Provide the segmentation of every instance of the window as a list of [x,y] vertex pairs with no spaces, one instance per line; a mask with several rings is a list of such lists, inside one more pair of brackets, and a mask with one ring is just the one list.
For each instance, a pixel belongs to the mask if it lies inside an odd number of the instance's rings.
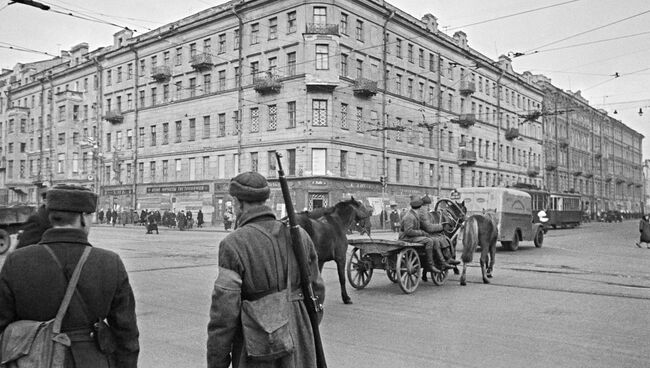
[[321,45],[316,45],[316,69],[319,70],[325,70],[329,69],[328,61],[329,57],[328,45],[327,45],[319,44]]
[[254,61],[250,63],[251,74],[253,78],[255,78],[259,72],[259,63],[258,61]]
[[218,90],[221,91],[225,89],[226,87],[226,71],[224,70],[220,70],[218,73]]
[[[156,87],[152,87],[151,90],[151,105],[154,106],[157,104],[157,91]],[[119,98],[118,101],[118,111],[120,110],[119,105]]]
[[340,27],[339,31],[341,34],[348,35],[348,14],[344,13],[341,13]]
[[395,173],[396,182],[401,182],[402,177],[401,179],[402,163],[402,159],[396,159],[395,170],[396,170]]
[[395,42],[396,42],[396,55],[398,58],[402,58],[402,40],[398,38],[397,38]]
[[314,7],[313,10],[313,22],[316,24],[327,24],[327,8],[323,7]]
[[268,58],[268,72],[272,74],[270,75],[274,75],[275,71],[275,70],[277,67],[277,57],[272,57]]
[[175,64],[176,66],[180,66],[182,63],[183,52],[182,51],[182,47],[177,47],[179,48],[176,48],[175,60]]
[[255,24],[251,24],[250,43],[251,45],[258,44],[259,42],[259,23],[253,23]]
[[189,81],[189,83],[190,97],[195,97],[196,95],[196,78],[190,78]]
[[162,144],[164,145],[169,143],[169,123],[163,123],[163,135]]
[[361,107],[357,107],[356,110],[356,131],[359,132],[363,132],[363,108]]
[[412,44],[408,44],[407,49],[407,58],[408,62],[412,63],[414,62],[413,55],[413,46]]
[[211,74],[205,74],[203,77],[203,93],[206,94],[212,93],[211,92]]
[[110,86],[112,83],[112,71],[113,70],[109,69],[107,70],[106,71],[106,86]]
[[57,157],[57,173],[64,173],[65,167],[65,155],[64,153],[60,153]]
[[268,120],[269,118],[268,125],[268,130],[276,130],[277,128],[277,105],[273,104],[275,105],[268,105]]
[[123,82],[122,81],[122,67],[118,67],[117,70],[117,74],[116,79],[117,77],[117,83]]
[[341,129],[348,129],[347,115],[348,109],[348,104],[342,103],[341,104],[340,119]]
[[287,54],[287,74],[288,76],[292,76],[296,74],[296,52],[290,52],[288,53]]
[[251,167],[251,171],[256,172],[258,172],[259,168],[259,162],[258,153],[256,152],[251,152],[250,155]]
[[175,99],[178,100],[182,98],[182,81],[179,81],[175,83]]
[[210,117],[209,115],[203,117],[203,138],[205,139],[210,137]]
[[312,101],[312,126],[327,126],[327,100],[316,100],[316,99]]
[[435,72],[436,68],[435,63],[435,56],[433,53],[429,53],[429,69],[431,72]]
[[287,103],[288,115],[288,128],[295,128],[296,126],[296,101],[292,101]]
[[150,145],[152,146],[156,146],[156,125],[151,125],[150,130]]
[[194,141],[196,137],[196,120],[195,118],[191,118],[190,120],[189,118],[189,141]]
[[344,54],[341,54],[340,74],[343,76],[347,76],[348,74],[348,55]]
[[165,66],[170,65],[170,53],[169,51],[165,51],[163,54],[163,60]]
[[192,58],[197,55],[197,50],[196,43],[192,43],[189,45],[190,49],[190,58]]
[[127,129],[127,135],[126,148],[128,149],[132,149],[133,145],[133,130],[131,129]]
[[[169,169],[169,164],[168,160],[163,160],[162,165],[162,180],[163,182],[167,182],[168,181]],[[154,168],[155,170],[155,167]],[[155,171],[154,172],[155,174]]]
[[312,149],[312,175],[327,175],[327,149]]
[[180,143],[182,140],[182,121],[176,121],[175,124],[175,133],[176,131],[175,143]]
[[202,179],[209,179],[210,175],[209,168],[209,156],[203,156],[202,159]]
[[60,145],[64,145],[65,143],[65,133],[59,133],[58,136],[58,144]]
[[423,49],[419,49],[419,66],[422,68],[426,67],[425,66],[424,55],[424,51]]
[[240,33],[239,29],[235,29],[234,32],[234,50],[238,50],[239,49],[240,37]]
[[221,137],[225,136],[226,132],[226,114],[224,113],[222,113],[218,115],[218,135]]
[[255,107],[250,109],[250,132],[259,132],[259,108]]
[[226,34],[220,34],[218,37],[218,54],[225,53],[226,49]]
[[407,82],[407,95],[409,98],[413,98],[413,79],[409,78]]
[[[145,106],[145,92],[146,91],[143,90],[139,91],[139,106]],[[108,100],[110,104],[110,99],[108,99]]]
[[203,51],[204,53],[209,55],[211,52],[211,39],[209,38],[205,39],[204,38],[203,45]]
[[396,74],[395,82],[396,84],[395,92],[399,95],[401,95],[402,91],[402,75],[398,74]]
[[340,155],[340,164],[339,162],[341,177],[346,177],[348,176],[347,169],[348,155],[348,151],[341,150]]
[[356,33],[355,33],[357,41],[363,42],[364,40],[364,36],[363,21],[359,20],[357,20],[356,23]]
[[356,77],[358,78],[362,78],[363,76],[363,60],[358,60],[357,58],[356,63]]
[[144,147],[145,129],[144,127],[139,127],[139,128],[138,147],[142,148]]
[[277,17],[272,17],[274,18],[269,19],[269,37],[268,35],[269,40],[277,39],[277,28],[278,26]]
[[[169,94],[169,84],[164,84],[163,87],[163,101],[164,103],[169,102],[170,99]],[[128,94],[130,100],[130,93],[129,95]]]
[[292,33],[296,32],[297,28],[296,13],[296,11],[292,11],[288,13],[287,14],[287,33]]

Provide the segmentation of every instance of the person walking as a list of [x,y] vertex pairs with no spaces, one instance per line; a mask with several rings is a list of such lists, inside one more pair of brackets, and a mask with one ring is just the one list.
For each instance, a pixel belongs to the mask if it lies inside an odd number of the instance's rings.
[[[234,206],[237,219],[234,232],[230,233],[219,245],[219,271],[212,294],[207,344],[207,368],[228,368],[232,362],[232,368],[257,367],[316,368],[316,354],[313,342],[313,333],[301,289],[299,268],[291,246],[291,237],[288,227],[276,219],[273,210],[265,204],[271,193],[266,178],[255,172],[245,172],[230,181],[229,192],[234,198]],[[293,343],[293,350],[281,356],[263,362],[249,356],[248,347],[265,348],[258,343],[247,341],[247,336],[242,334],[242,307],[273,293],[286,290],[291,284],[288,312],[288,332]],[[324,302],[325,288],[319,271],[317,256],[314,245],[306,232],[300,228],[302,235],[302,245],[309,260],[311,286],[320,303]],[[267,315],[277,310],[278,305],[270,305],[259,313]]]
[[645,243],[647,248],[650,249],[650,215],[644,215],[641,219],[639,223],[640,240],[634,244],[638,247],[642,249],[642,244]]
[[197,227],[201,229],[204,222],[204,217],[203,213],[201,209],[199,209],[197,215]]
[[391,211],[389,216],[391,225],[391,230],[394,232],[399,232],[400,222],[401,221],[399,212],[398,212],[396,204],[391,204]]
[[[0,272],[0,335],[12,323],[20,320],[47,321],[54,318],[62,301],[73,271],[85,250],[90,250],[76,287],[76,291],[65,316],[61,329],[71,340],[70,347],[66,348],[64,368],[107,367],[136,368],[139,352],[139,335],[135,311],[135,299],[124,264],[117,254],[108,250],[92,247],[88,240],[92,217],[96,209],[97,195],[84,187],[63,185],[54,187],[47,192],[47,209],[52,228],[47,230],[38,244],[18,249],[7,256]],[[112,332],[113,339],[102,340],[101,347],[93,338],[96,334],[93,326],[101,324]]]
[[233,209],[229,206],[228,206],[225,212],[223,217],[224,223],[224,227],[225,231],[229,231],[232,225],[235,220],[235,215],[232,210]]

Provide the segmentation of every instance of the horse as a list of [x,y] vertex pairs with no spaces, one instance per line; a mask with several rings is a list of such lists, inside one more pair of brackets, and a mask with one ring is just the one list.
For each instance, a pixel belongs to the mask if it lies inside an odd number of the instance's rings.
[[[457,202],[447,199],[442,199],[437,202],[434,210],[430,212],[433,224],[442,224],[445,237],[449,240],[451,247],[444,248],[443,251],[445,258],[450,257],[455,258],[456,240],[457,235],[465,220],[467,210],[463,201]],[[426,282],[428,280],[425,271],[422,276],[422,280]],[[455,274],[459,273],[458,268],[454,266],[453,270]],[[452,254],[446,253],[448,250]]]
[[351,299],[347,293],[346,286],[345,268],[348,245],[346,232],[352,223],[358,219],[365,219],[370,215],[370,211],[360,202],[351,197],[351,199],[339,202],[333,206],[315,210],[311,212],[305,212],[297,213],[296,217],[298,224],[306,230],[315,246],[318,257],[320,271],[322,272],[324,263],[332,260],[336,262],[341,292],[342,299],[345,304],[352,304]]
[[483,281],[486,284],[490,283],[489,278],[492,278],[492,272],[495,261],[496,245],[498,234],[498,229],[494,219],[490,213],[483,215],[478,214],[470,216],[465,223],[462,235],[463,249],[461,257],[463,264],[462,273],[460,279],[460,285],[466,286],[466,273],[467,263],[472,262],[474,253],[479,245],[481,248],[480,262]]

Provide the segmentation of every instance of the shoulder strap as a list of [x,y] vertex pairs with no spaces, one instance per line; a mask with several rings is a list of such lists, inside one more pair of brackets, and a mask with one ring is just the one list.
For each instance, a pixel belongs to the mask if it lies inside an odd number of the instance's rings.
[[[67,286],[66,292],[58,310],[53,327],[53,332],[57,335],[60,331],[62,322],[77,285],[83,267],[93,247],[85,247],[83,252],[77,264],[70,280]],[[56,263],[62,268],[60,262],[51,249],[46,245],[45,247],[55,260]]]
[[[269,233],[265,228],[258,224],[253,223],[246,224],[251,226],[266,236],[279,248],[279,244],[275,235],[276,232],[279,232],[278,226],[284,226],[283,223],[275,221],[274,224],[274,229],[273,234],[269,234]],[[293,254],[292,250],[287,241],[286,250],[287,248],[287,272],[286,276],[287,288],[287,294],[291,295],[290,294],[292,289],[291,284],[291,279],[292,263],[290,258]]]

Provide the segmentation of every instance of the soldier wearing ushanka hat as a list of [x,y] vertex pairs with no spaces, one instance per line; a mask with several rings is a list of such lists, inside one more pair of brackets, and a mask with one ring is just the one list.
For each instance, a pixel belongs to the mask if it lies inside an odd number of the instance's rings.
[[[0,273],[0,320],[0,335],[10,323],[20,319],[47,321],[55,318],[73,270],[86,249],[91,249],[77,284],[76,295],[66,313],[61,329],[72,341],[66,352],[65,367],[137,367],[139,348],[139,333],[136,320],[134,295],[128,279],[128,275],[120,257],[114,252],[92,246],[88,241],[92,215],[96,211],[97,195],[85,187],[69,185],[60,185],[47,190],[46,207],[52,227],[44,233],[39,243],[16,250],[7,257]],[[103,321],[112,332],[114,339],[110,344],[114,352],[110,353],[105,340],[100,344],[92,338],[96,335],[93,324]]]
[[[236,230],[228,235],[219,245],[219,273],[214,286],[208,327],[207,358],[208,367],[239,367],[251,365],[269,367],[316,367],[316,355],[313,343],[313,335],[306,307],[302,298],[300,276],[298,267],[290,245],[290,234],[286,226],[276,219],[272,209],[264,205],[271,193],[265,176],[255,172],[245,172],[233,178],[229,186],[229,193],[234,199],[234,210],[237,215]],[[242,332],[241,311],[242,300],[255,300],[288,287],[287,276],[291,279],[291,301],[288,313],[290,334],[294,344],[294,350],[284,356],[270,357],[268,361],[260,362],[248,357],[247,346],[262,347],[258,340],[249,341]],[[324,285],[319,271],[317,254],[309,235],[301,228],[303,247],[309,260],[310,280],[313,291],[320,301],[324,300]]]
[[434,267],[433,251],[433,240],[427,235],[429,235],[426,231],[422,229],[418,214],[418,209],[422,208],[423,202],[421,198],[413,198],[410,203],[411,208],[402,218],[399,239],[407,242],[424,244],[426,257],[424,268],[426,272],[441,272]]
[[442,223],[436,223],[430,211],[430,204],[432,203],[432,199],[426,194],[421,199],[423,203],[422,207],[418,209],[418,217],[420,222],[420,226],[422,230],[426,231],[433,241],[433,256],[436,268],[445,269],[449,269],[460,263],[460,262],[454,259],[451,243],[447,239],[442,233],[444,228]]

